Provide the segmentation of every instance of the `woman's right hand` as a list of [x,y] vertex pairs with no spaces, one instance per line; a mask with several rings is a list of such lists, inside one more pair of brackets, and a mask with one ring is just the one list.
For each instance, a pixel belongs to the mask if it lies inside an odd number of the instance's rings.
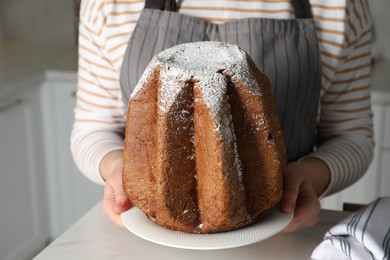
[[124,228],[120,215],[131,207],[131,203],[123,190],[122,181],[122,161],[123,151],[119,150],[111,152],[104,157],[101,163],[100,169],[102,176],[106,182],[104,190],[103,205],[103,209],[107,216],[117,225]]

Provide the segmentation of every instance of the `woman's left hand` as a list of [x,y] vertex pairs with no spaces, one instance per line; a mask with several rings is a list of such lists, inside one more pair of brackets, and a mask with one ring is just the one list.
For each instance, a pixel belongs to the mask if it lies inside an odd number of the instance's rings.
[[294,162],[287,165],[284,174],[284,179],[283,196],[280,203],[280,207],[283,212],[289,213],[294,212],[294,215],[292,220],[287,227],[283,229],[283,232],[290,232],[310,227],[316,224],[317,222],[320,209],[320,203],[318,198],[325,190],[329,182],[330,176],[328,168],[323,161],[315,158],[308,158],[301,161]]

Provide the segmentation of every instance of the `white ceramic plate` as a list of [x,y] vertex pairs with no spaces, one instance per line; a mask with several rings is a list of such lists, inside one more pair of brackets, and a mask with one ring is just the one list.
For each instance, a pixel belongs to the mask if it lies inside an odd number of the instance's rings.
[[279,211],[279,206],[276,206],[266,215],[257,222],[244,228],[226,232],[209,234],[194,234],[170,230],[158,225],[146,217],[144,213],[135,207],[121,214],[122,221],[127,229],[136,235],[146,240],[159,244],[172,247],[190,249],[207,250],[232,248],[252,244],[270,237],[276,234],[284,228],[291,221],[293,214],[287,214]]

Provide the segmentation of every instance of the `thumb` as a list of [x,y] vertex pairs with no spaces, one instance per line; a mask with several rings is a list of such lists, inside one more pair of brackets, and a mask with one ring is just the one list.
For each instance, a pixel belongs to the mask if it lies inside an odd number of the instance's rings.
[[115,190],[115,205],[114,210],[116,214],[120,214],[125,211],[129,209],[131,205],[131,203],[127,196],[121,187]]

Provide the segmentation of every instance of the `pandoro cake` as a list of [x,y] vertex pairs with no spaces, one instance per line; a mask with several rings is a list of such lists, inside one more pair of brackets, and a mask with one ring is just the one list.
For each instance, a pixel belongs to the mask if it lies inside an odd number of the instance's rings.
[[164,227],[175,230],[194,233],[204,233],[228,231],[246,226],[259,219],[280,201],[282,194],[282,171],[286,164],[286,154],[281,130],[274,104],[269,81],[265,74],[257,67],[247,53],[237,46],[219,42],[198,42],[174,46],[156,55],[145,70],[129,101],[125,134],[123,169],[123,188],[131,202],[145,213],[147,217]]

